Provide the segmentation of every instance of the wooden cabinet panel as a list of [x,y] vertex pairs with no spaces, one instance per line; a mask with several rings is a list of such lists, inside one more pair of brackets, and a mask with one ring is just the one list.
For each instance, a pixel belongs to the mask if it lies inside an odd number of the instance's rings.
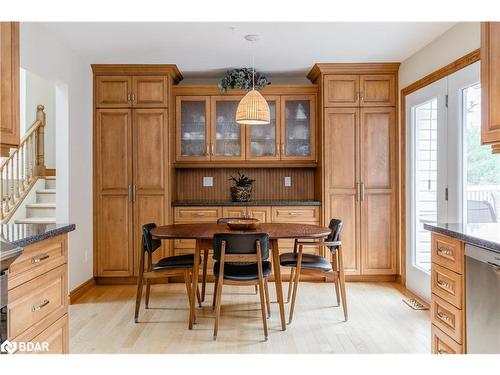
[[209,123],[210,113],[210,97],[206,96],[178,96],[176,99],[176,161],[206,161],[210,160],[210,127]]
[[324,91],[324,107],[355,107],[359,106],[359,75],[325,75],[323,79]]
[[361,202],[361,244],[362,274],[396,274],[396,231],[394,199],[391,193],[387,194],[383,193],[368,193]]
[[9,156],[9,147],[17,147],[20,141],[19,118],[20,107],[19,104],[19,77],[20,73],[19,62],[19,22],[0,22],[0,141],[0,156]]
[[132,95],[132,102],[134,107],[151,108],[151,107],[160,108],[166,108],[168,105],[168,76],[134,76],[132,82],[133,88]]
[[459,274],[463,274],[464,268],[464,246],[462,242],[456,239],[434,233],[431,233],[431,258],[432,262],[446,268]]
[[500,103],[500,22],[482,22],[481,26],[481,121],[482,125],[481,130],[481,142],[484,144],[497,144],[495,148],[497,150],[500,143],[500,106],[497,104]]
[[316,110],[316,103],[315,96],[311,95],[290,95],[281,97],[281,160],[290,160],[305,161],[316,160],[316,120],[315,116]]
[[152,192],[159,194],[163,194],[165,186],[165,176],[167,172],[167,161],[168,155],[166,151],[166,147],[168,143],[167,132],[168,117],[167,110],[161,109],[134,109],[133,124],[134,176],[134,184],[136,185],[137,193]]
[[445,333],[459,344],[463,344],[464,332],[464,319],[462,311],[439,297],[436,295],[432,295],[431,308],[431,320],[433,324]]
[[28,332],[36,332],[45,322],[50,320],[54,321],[67,312],[67,276],[66,265],[62,265],[19,286],[10,290],[8,299],[7,312],[9,317],[7,330],[9,339],[13,340],[21,334],[28,334]]
[[314,223],[319,222],[319,207],[314,206],[308,207],[296,207],[292,206],[288,207],[282,207],[274,206],[271,210],[273,223]]
[[23,254],[9,267],[9,281],[8,286],[10,290],[22,284],[55,268],[67,263],[67,243],[65,235],[61,235],[24,247]]
[[384,75],[378,74],[376,75],[360,75],[360,105],[364,107],[391,106],[396,106],[396,88],[395,75]]
[[439,296],[459,309],[463,309],[464,281],[464,277],[456,273],[436,264],[432,264],[431,271],[431,289],[432,293]]
[[280,96],[267,96],[265,97],[270,109],[270,125],[249,126],[245,126],[246,130],[246,160],[260,161],[273,160],[280,160],[280,127],[281,123]]
[[47,350],[36,352],[23,352],[17,351],[16,354],[65,354],[69,353],[69,344],[68,315],[66,314],[61,318],[44,330],[29,342],[37,344],[41,347],[46,344],[47,346]]
[[463,345],[457,343],[438,328],[435,325],[431,325],[432,352],[434,354],[464,354]]
[[131,100],[132,88],[132,77],[128,76],[95,76],[95,83],[94,91],[95,101],[96,108],[127,108],[132,106]]
[[215,222],[216,222],[218,218],[222,217],[222,207],[174,207],[174,222],[177,223]]
[[258,219],[260,222],[265,223],[270,223],[272,219],[271,218],[271,207],[247,206],[247,214],[249,217]]
[[247,207],[222,207],[222,217],[227,218],[242,218],[246,216],[247,214]]

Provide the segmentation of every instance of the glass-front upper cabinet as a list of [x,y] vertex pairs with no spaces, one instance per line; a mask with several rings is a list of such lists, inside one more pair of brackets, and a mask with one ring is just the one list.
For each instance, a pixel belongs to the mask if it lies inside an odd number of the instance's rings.
[[212,115],[212,129],[210,150],[211,160],[245,160],[245,150],[244,133],[245,127],[236,123],[236,112],[241,97],[212,97],[211,111]]
[[246,126],[246,160],[280,160],[280,155],[279,145],[280,139],[279,135],[280,125],[279,117],[280,115],[280,98],[268,96],[266,97],[270,110],[270,125],[262,125]]
[[315,134],[315,97],[312,95],[297,95],[295,96],[282,96],[281,98],[283,127],[281,131],[281,160],[315,160],[315,147],[316,143]]
[[176,161],[183,161],[210,160],[210,147],[209,142],[210,138],[208,122],[209,116],[209,108],[210,99],[206,96],[178,96],[176,99],[176,117],[177,125],[176,148]]

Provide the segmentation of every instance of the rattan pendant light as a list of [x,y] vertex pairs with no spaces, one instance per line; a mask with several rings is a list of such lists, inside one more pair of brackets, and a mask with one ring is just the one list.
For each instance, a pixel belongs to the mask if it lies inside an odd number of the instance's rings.
[[[268,103],[265,99],[255,88],[255,71],[254,54],[252,49],[252,90],[247,93],[241,100],[236,111],[236,122],[241,125],[265,125],[270,124],[270,111]],[[258,35],[246,35],[245,39],[253,43],[258,39]]]

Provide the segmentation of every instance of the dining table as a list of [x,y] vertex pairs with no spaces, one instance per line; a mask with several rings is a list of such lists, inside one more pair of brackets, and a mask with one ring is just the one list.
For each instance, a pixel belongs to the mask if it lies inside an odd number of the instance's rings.
[[[190,223],[188,224],[176,224],[161,226],[155,228],[151,230],[151,237],[162,240],[168,240],[189,239],[196,240],[194,254],[193,277],[192,282],[194,286],[198,284],[201,251],[204,251],[204,274],[206,274],[206,266],[209,250],[213,250],[213,238],[216,233],[232,233],[237,234],[260,233],[268,233],[270,240],[270,248],[272,257],[274,278],[279,309],[282,331],[286,330],[286,326],[281,274],[280,269],[279,248],[278,239],[319,239],[327,237],[331,231],[328,227],[308,224],[292,223],[259,223],[255,229],[247,230],[231,230],[227,224],[205,223]],[[190,302],[189,329],[192,329],[195,322],[196,316],[195,309],[196,287],[191,288]]]

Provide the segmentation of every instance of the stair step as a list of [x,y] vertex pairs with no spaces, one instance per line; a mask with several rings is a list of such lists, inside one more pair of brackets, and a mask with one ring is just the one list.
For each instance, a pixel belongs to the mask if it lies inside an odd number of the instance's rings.
[[40,194],[54,194],[56,193],[56,189],[38,189],[36,192]]
[[45,180],[45,188],[50,189],[55,189],[56,187],[56,178],[52,176],[48,176],[44,178]]
[[16,219],[15,222],[17,224],[55,224],[56,222],[56,218],[46,217],[36,217],[34,218],[30,218]]
[[49,180],[56,180],[56,176],[45,176],[44,179]]
[[36,202],[39,203],[55,203],[56,201],[56,190],[54,189],[40,189],[36,191]]
[[42,202],[38,203],[26,204],[26,208],[56,208],[56,204],[51,202]]

